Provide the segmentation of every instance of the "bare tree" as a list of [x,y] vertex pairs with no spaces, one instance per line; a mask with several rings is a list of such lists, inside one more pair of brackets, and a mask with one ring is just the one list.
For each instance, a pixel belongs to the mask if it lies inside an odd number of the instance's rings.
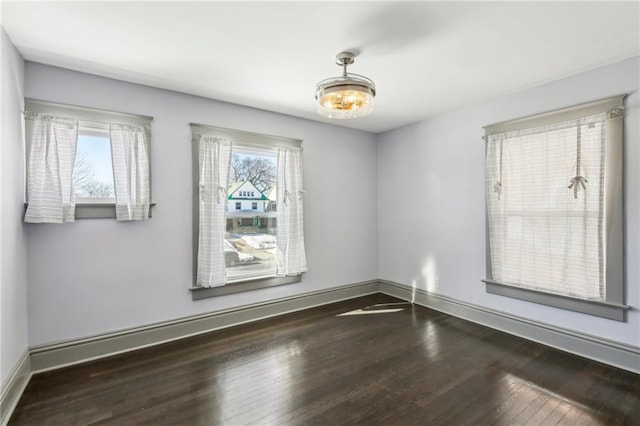
[[233,156],[232,169],[232,177],[234,181],[249,181],[256,186],[257,189],[265,194],[275,184],[276,178],[276,168],[273,162],[266,158],[254,156],[242,156],[237,154]]
[[77,154],[74,167],[74,173],[73,177],[75,186],[77,191],[83,187],[91,181],[95,179],[95,173],[92,166],[87,159],[85,155],[81,154]]
[[97,198],[108,197],[113,197],[113,185],[96,180],[94,169],[87,159],[83,154],[78,154],[74,166],[74,177],[75,195],[78,197]]
[[82,196],[92,198],[113,197],[113,186],[106,183],[95,180],[89,182],[82,187],[82,190],[85,195]]

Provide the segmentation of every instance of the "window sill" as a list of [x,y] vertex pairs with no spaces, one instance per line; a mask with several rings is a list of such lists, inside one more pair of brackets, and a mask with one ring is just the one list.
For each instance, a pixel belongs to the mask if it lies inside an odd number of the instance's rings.
[[215,287],[191,287],[190,289],[192,293],[192,300],[198,300],[213,297],[249,291],[276,286],[301,282],[301,275],[296,276],[280,277],[268,277],[229,283],[223,286]]
[[[115,203],[81,203],[75,205],[75,219],[115,219],[116,217]],[[149,218],[152,218],[152,208],[156,206],[156,203],[150,203]],[[28,203],[24,204],[26,210]]]
[[629,310],[629,306],[616,303],[591,301],[580,299],[511,286],[486,279],[482,280],[486,285],[486,291],[489,293],[510,297],[554,307],[578,312],[618,321],[625,322],[625,312]]

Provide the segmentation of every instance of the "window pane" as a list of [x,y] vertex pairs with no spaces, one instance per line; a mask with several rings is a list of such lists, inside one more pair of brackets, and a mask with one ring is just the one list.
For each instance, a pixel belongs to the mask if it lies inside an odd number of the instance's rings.
[[228,279],[232,281],[261,276],[274,275],[276,270],[276,215],[275,211],[276,155],[257,154],[235,150],[233,157],[230,182],[228,190],[225,254]]
[[109,137],[106,135],[103,136],[83,134],[81,132],[78,136],[74,176],[75,195],[79,198],[114,198],[113,172]]

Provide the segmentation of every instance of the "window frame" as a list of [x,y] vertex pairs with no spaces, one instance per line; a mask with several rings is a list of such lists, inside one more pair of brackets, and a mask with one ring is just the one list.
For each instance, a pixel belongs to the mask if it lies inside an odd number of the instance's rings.
[[[63,104],[25,97],[25,110],[33,113],[72,117],[79,121],[78,135],[81,128],[97,132],[109,132],[109,123],[116,123],[150,127],[153,117],[135,114],[110,111],[74,105]],[[99,198],[80,198],[75,204],[75,219],[116,219],[115,195],[107,201]],[[25,152],[27,157],[30,150],[31,130],[30,126],[26,126],[25,133]],[[152,186],[152,162],[149,161],[150,200],[153,200]],[[24,197],[25,201],[25,210],[28,205],[27,182],[25,181]],[[152,208],[156,206],[156,202],[150,201],[149,218],[152,218]],[[151,157],[151,142],[149,148],[149,157]],[[26,156],[24,161],[29,162]]]
[[[484,140],[488,142],[488,136],[493,134],[547,125],[595,114],[606,112],[610,122],[605,142],[604,195],[604,235],[603,239],[604,253],[605,301],[587,300],[509,285],[495,281],[492,274],[488,207],[485,193],[485,234],[486,278],[482,280],[488,293],[514,298],[619,321],[626,321],[626,312],[630,307],[624,303],[624,240],[623,205],[624,201],[623,186],[624,114],[624,99],[627,95],[619,95],[571,107],[485,126]],[[485,142],[485,159],[487,150]]]
[[302,146],[302,140],[219,127],[194,123],[190,123],[192,134],[191,146],[192,150],[192,205],[193,257],[193,275],[190,289],[193,301],[203,299],[271,287],[301,282],[302,275],[279,277],[271,275],[265,276],[255,276],[240,280],[228,281],[224,286],[214,287],[204,287],[196,286],[195,281],[197,276],[199,229],[199,136],[204,135],[222,138],[233,141],[233,145],[250,150],[252,148],[260,150],[271,149],[277,150],[280,146],[298,147]]

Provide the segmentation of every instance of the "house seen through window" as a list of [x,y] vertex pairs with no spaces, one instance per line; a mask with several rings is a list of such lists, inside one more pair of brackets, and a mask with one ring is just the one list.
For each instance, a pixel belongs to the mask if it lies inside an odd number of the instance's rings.
[[227,267],[227,276],[230,281],[260,276],[274,275],[276,270],[276,233],[277,225],[275,209],[275,190],[277,171],[276,167],[277,163],[275,152],[245,152],[240,148],[236,148],[233,152],[228,191],[225,244],[225,263]]
[[194,277],[193,300],[299,282],[302,274],[307,271],[306,255],[304,245],[303,204],[304,192],[302,170],[302,149],[300,140],[200,125],[192,123],[194,171],[194,253]]

